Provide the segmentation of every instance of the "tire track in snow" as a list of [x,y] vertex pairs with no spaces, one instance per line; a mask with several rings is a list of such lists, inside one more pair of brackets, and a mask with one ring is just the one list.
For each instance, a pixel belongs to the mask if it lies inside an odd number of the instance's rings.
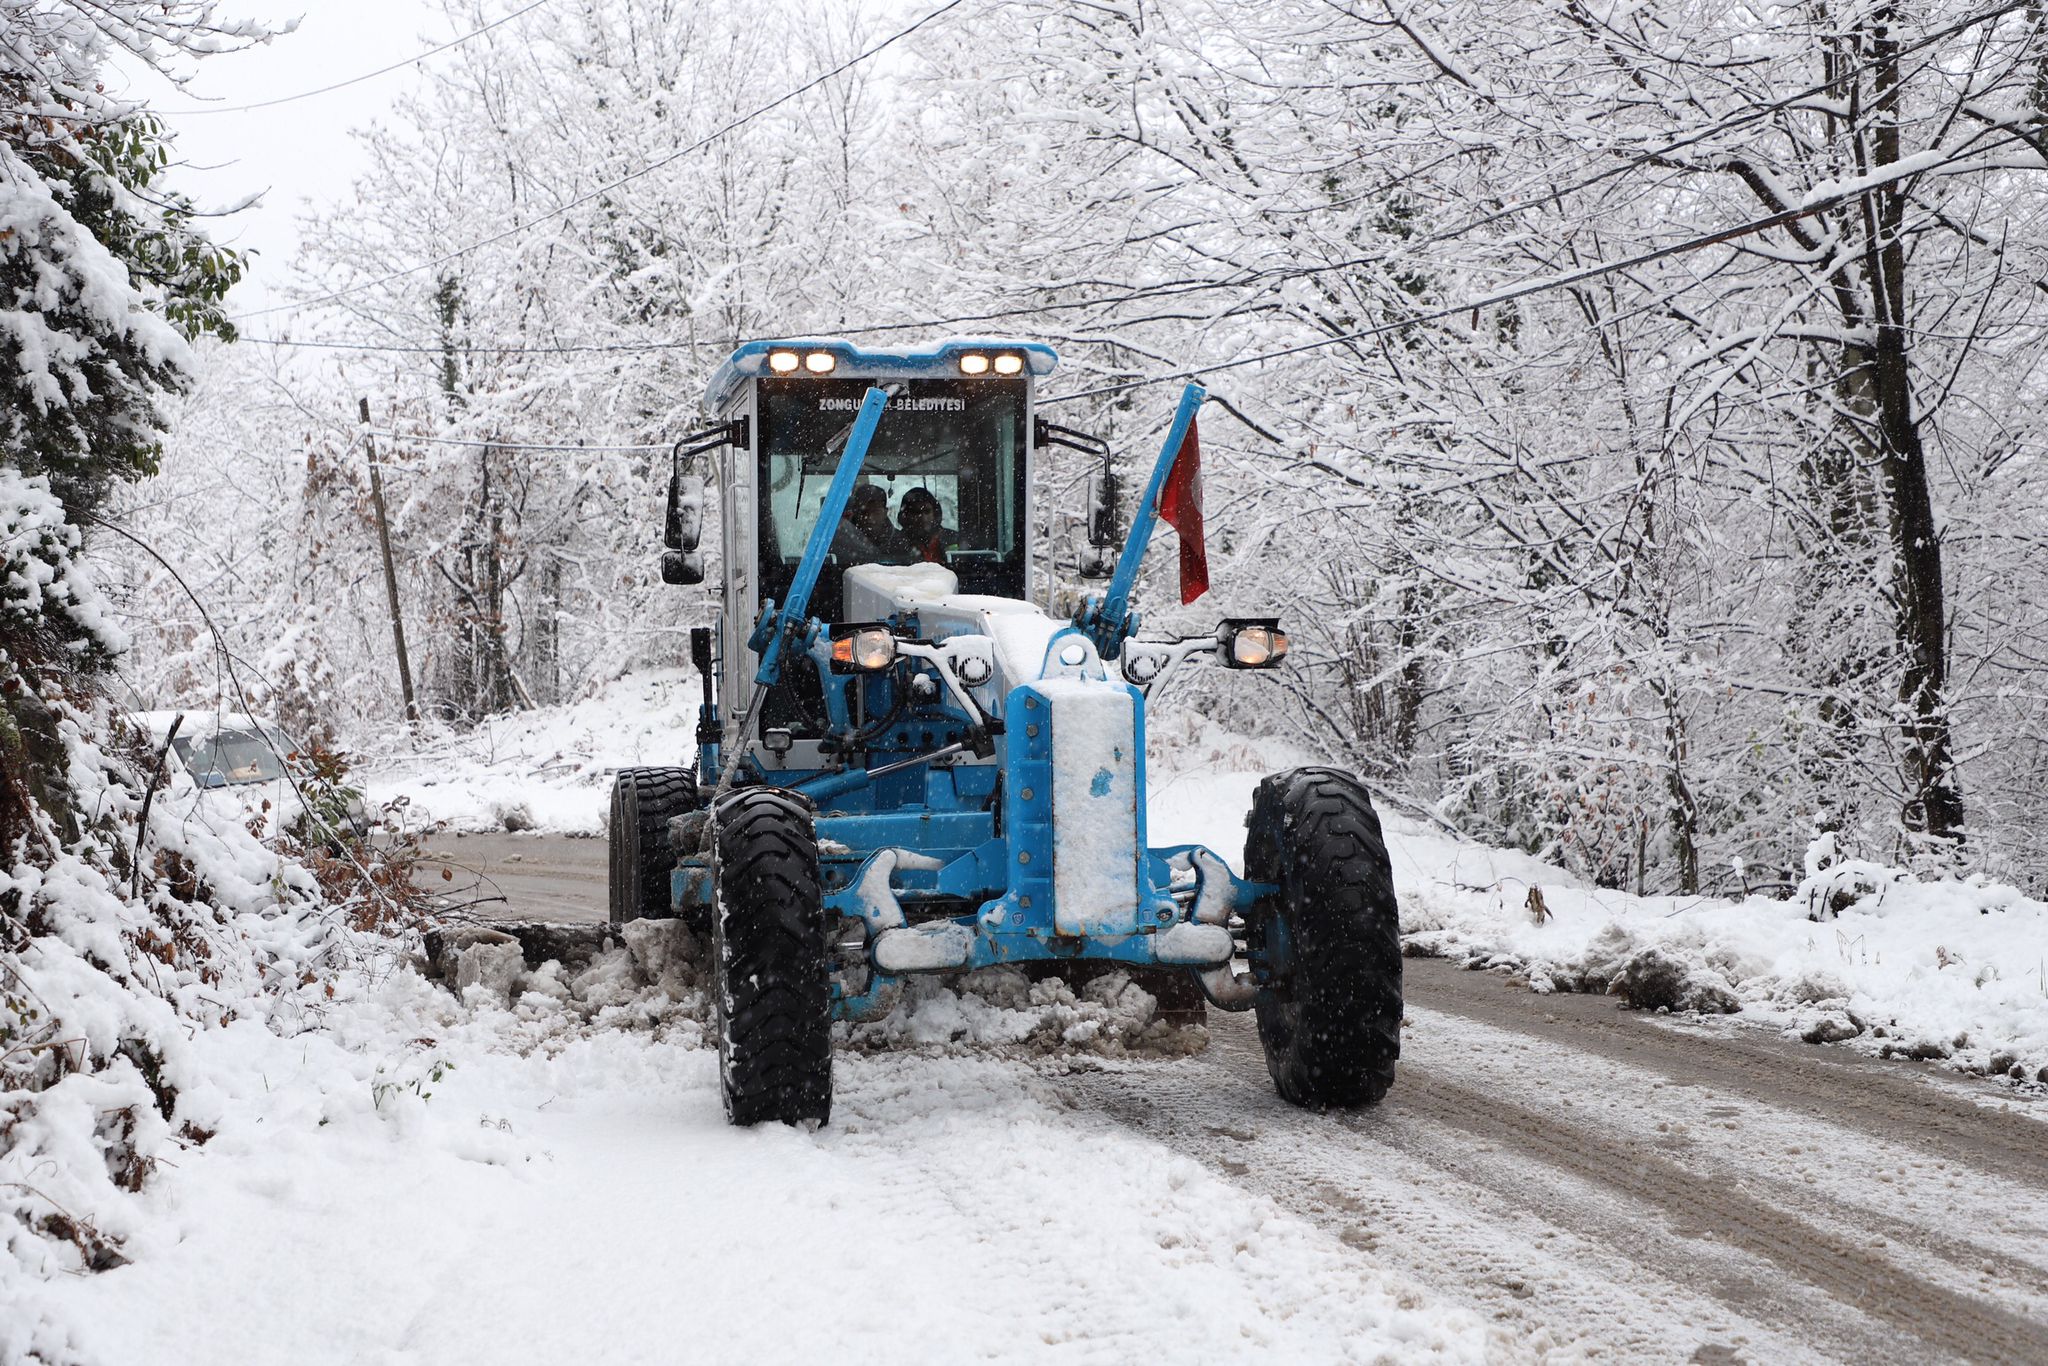
[[1978,1361],[2028,1363],[2048,1360],[2048,1326],[1914,1275],[1896,1260],[1853,1239],[1740,1192],[1714,1176],[1696,1175],[1670,1160],[1651,1156],[1636,1147],[1425,1073],[1409,1078],[1423,1096],[1418,1109],[1443,1122],[1511,1147],[1550,1166],[1606,1186],[1647,1210],[1661,1211],[1678,1230],[1690,1229],[1761,1256],[1844,1304],[1910,1333],[1937,1350],[1958,1351]]
[[2048,1105],[1939,1073],[1924,1065],[1880,1060],[1838,1048],[1796,1045],[1736,1025],[1710,1031],[1652,1024],[1649,1018],[1621,1012],[1612,998],[1563,994],[1540,996],[1510,987],[1498,974],[1466,970],[1438,960],[1412,958],[1407,964],[1411,1003],[1589,1053],[1833,1124],[1847,1125],[1993,1175],[2037,1186],[2048,1180]]
[[[1499,1319],[1522,1325],[1529,1344],[1575,1338],[1646,1359],[1686,1360],[1691,1349],[1770,1359],[1828,1354],[1851,1361],[1926,1360],[1929,1350],[1984,1361],[2048,1361],[2048,1326],[1916,1273],[1859,1231],[1869,1223],[1820,1196],[1808,1197],[1798,1215],[1779,1207],[1784,1191],[1748,1172],[1695,1171],[1635,1140],[1614,1138],[1596,1114],[1557,1115],[1505,1100],[1498,1079],[1476,1088],[1450,1071],[1407,1063],[1386,1105],[1360,1116],[1312,1116],[1289,1110],[1272,1097],[1255,1034],[1242,1019],[1217,1019],[1211,1056],[1193,1065],[1121,1068],[1109,1077],[1076,1076],[1067,1085],[1077,1100],[1207,1161],[1358,1244],[1369,1243],[1447,1290],[1461,1288]],[[1938,1260],[1961,1245],[1894,1218],[1888,1239]],[[1498,1268],[1504,1247],[1527,1259],[1529,1275],[1473,1279],[1472,1267]],[[1720,1042],[1674,1035],[1665,1041],[1692,1054],[1712,1054]],[[1638,1069],[1642,1105],[1669,1103],[1651,1088],[1656,1069]],[[1357,1227],[1363,1210],[1384,1215],[1388,1228],[1376,1236]],[[1514,1213],[1474,1215],[1479,1193]],[[2006,1269],[2033,1278],[2025,1266],[2006,1257]],[[1621,1026],[1656,1034],[1639,1019]]]
[[[1674,1080],[1590,1054],[1563,1054],[1546,1042],[1432,1010],[1411,1009],[1408,1054],[1412,1063],[1576,1126],[1597,1126],[1604,1134],[1718,1179],[1776,1208],[1802,1213],[1838,1234],[1853,1231],[1869,1246],[1897,1245],[1915,1258],[1915,1273],[1953,1290],[1985,1297],[2023,1315],[2048,1302],[2048,1179],[2020,1183],[1936,1158],[1894,1134],[1878,1134],[1762,1104],[1736,1104],[1738,1098],[1693,1081]],[[1696,1052],[1716,1047],[1695,1037],[1687,1046]],[[1804,1050],[1788,1049],[1797,1064]]]

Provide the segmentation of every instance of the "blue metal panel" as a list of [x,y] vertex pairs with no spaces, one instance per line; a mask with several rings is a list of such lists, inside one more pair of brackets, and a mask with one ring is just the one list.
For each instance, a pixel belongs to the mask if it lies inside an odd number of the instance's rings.
[[1003,795],[1008,894],[984,909],[980,918],[985,934],[1048,934],[1052,923],[1053,883],[1052,736],[1047,698],[1027,684],[1011,690],[1005,702],[1006,728],[1004,736],[1006,780]]
[[993,837],[992,814],[979,811],[934,811],[913,809],[865,815],[820,817],[816,822],[818,838],[846,846],[862,855],[881,848],[898,847],[924,853],[972,850]]

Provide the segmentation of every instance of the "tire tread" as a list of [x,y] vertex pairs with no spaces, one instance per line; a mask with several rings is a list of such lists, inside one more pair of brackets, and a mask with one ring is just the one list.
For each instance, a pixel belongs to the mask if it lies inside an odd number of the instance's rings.
[[1308,767],[1273,774],[1260,782],[1247,823],[1246,872],[1252,880],[1279,884],[1281,891],[1262,900],[1254,915],[1282,915],[1292,931],[1295,970],[1287,982],[1260,990],[1255,1006],[1261,1039],[1276,1088],[1285,1100],[1311,1109],[1376,1104],[1391,1087],[1400,1050],[1402,957],[1397,903],[1381,827],[1369,793],[1355,776],[1336,768]]

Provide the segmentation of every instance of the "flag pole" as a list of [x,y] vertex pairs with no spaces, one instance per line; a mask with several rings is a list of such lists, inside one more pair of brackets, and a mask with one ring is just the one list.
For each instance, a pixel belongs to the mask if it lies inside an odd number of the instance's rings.
[[1133,517],[1131,530],[1108,588],[1099,598],[1091,594],[1077,615],[1075,624],[1094,640],[1102,657],[1113,660],[1120,654],[1123,641],[1135,631],[1137,623],[1129,608],[1129,597],[1135,585],[1137,574],[1158,519],[1157,500],[1207,393],[1201,385],[1191,382],[1185,386],[1159,455]]

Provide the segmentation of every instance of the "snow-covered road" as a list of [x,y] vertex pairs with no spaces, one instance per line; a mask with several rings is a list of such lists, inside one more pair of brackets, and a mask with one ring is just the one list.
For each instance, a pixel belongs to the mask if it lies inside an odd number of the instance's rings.
[[1319,1116],[1295,1112],[1272,1096],[1254,1031],[1242,1019],[1217,1020],[1207,1054],[1179,1063],[1114,1064],[1062,1084],[1085,1107],[1185,1152],[1438,1291],[1470,1304],[1525,1345],[1574,1345],[1627,1360],[2041,1361],[2048,1358],[2048,1131],[2015,1100],[1917,1069],[1767,1039],[1621,1017],[1604,998],[1530,996],[1495,978],[1420,959],[1410,963],[1410,1017],[1399,1084],[1383,1107],[1359,1115]]
[[[1336,1239],[1326,1254],[1422,1287],[1435,1302],[1472,1308],[1489,1326],[1494,1356],[1580,1351],[1632,1360],[2048,1361],[2048,1108],[2034,1097],[1912,1065],[1786,1042],[1761,1031],[1620,1012],[1608,997],[1536,996],[1493,975],[1422,958],[1409,963],[1410,1018],[1400,1082],[1386,1106],[1359,1116],[1303,1115],[1273,1096],[1254,1031],[1244,1017],[1212,1016],[1210,1049],[1197,1058],[1163,1061],[1042,1060],[1030,1066],[1033,1088],[1125,1140],[1134,1134],[1202,1164],[1206,1180],[1265,1200]],[[602,841],[475,836],[440,842],[445,858],[484,873],[520,907],[562,917],[600,917]],[[862,1070],[907,1062],[863,1058]]]
[[[2048,1105],[2037,1090],[1795,1042],[1729,1020],[1774,1019],[1768,999],[1728,1020],[1623,1012],[1606,996],[1531,993],[1522,977],[1411,959],[1401,1076],[1385,1104],[1359,1115],[1308,1115],[1275,1098],[1248,1018],[1212,1015],[1208,1048],[1185,1058],[1102,1047],[1115,1004],[930,997],[913,1020],[840,1051],[833,1124],[816,1132],[725,1127],[695,970],[641,949],[577,973],[536,972],[512,1005],[388,970],[351,981],[316,1028],[247,1021],[195,1039],[217,1081],[212,1140],[178,1153],[140,1193],[121,1269],[47,1285],[48,1310],[87,1361],[175,1363],[713,1362],[775,1360],[1348,1361],[2048,1361]],[[502,832],[433,843],[456,877],[437,884],[479,913],[600,920],[605,842]],[[1392,841],[1404,907],[1479,934],[1489,886],[1554,875],[1519,857],[1409,831]],[[1154,787],[1155,832],[1234,852],[1254,772],[1168,777]],[[2010,978],[1979,974],[1990,1004],[1973,1017],[2036,1028]],[[1966,984],[1926,967],[1932,1006],[1979,1009]],[[581,830],[602,787],[592,778],[557,794]],[[1653,929],[1669,909],[1647,902],[1622,909]],[[2024,926],[1970,911],[1965,928]],[[1582,893],[1546,881],[1557,905]]]

